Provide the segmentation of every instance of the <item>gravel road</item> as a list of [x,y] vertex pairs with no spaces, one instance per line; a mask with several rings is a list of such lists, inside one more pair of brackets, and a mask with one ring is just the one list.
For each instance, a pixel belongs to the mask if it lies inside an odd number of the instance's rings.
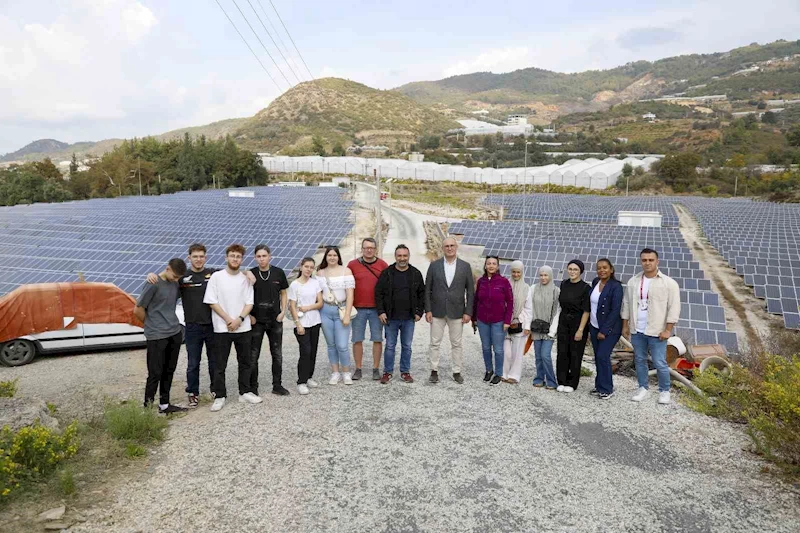
[[[466,383],[461,387],[449,379],[448,367],[442,364],[442,384],[428,385],[426,358],[430,327],[421,321],[415,334],[412,370],[416,383],[360,381],[350,387],[323,385],[304,398],[295,393],[297,349],[293,336],[286,329],[284,382],[293,393],[289,398],[265,394],[263,404],[252,406],[231,402],[219,413],[210,413],[207,405],[172,422],[168,438],[150,458],[150,476],[117,484],[109,506],[80,510],[89,520],[70,529],[87,532],[216,531],[220,532],[271,531],[481,532],[508,531],[800,531],[797,494],[759,471],[763,463],[741,449],[748,443],[741,428],[693,413],[679,404],[657,407],[655,395],[640,405],[626,399],[637,388],[633,379],[615,376],[618,396],[604,403],[588,395],[592,378],[584,378],[578,391],[570,396],[531,387],[532,360],[526,359],[523,385],[484,385],[479,340],[468,329],[465,333]],[[73,409],[86,404],[86,393],[140,394],[145,375],[142,350],[43,358],[19,369],[0,368],[0,379],[20,378],[20,390]],[[174,400],[182,400],[186,358],[182,353],[174,387]],[[321,382],[329,375],[324,348],[315,371]],[[235,391],[235,362],[232,358],[227,387]],[[268,355],[262,355],[263,380],[269,381]]]

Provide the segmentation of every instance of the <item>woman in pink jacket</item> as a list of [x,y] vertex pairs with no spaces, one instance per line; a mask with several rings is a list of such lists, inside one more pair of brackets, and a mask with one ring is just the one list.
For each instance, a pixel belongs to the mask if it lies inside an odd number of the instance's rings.
[[[504,342],[507,330],[510,326],[513,312],[513,295],[510,281],[498,273],[500,259],[496,256],[488,256],[485,261],[484,274],[477,282],[472,312],[473,328],[477,328],[480,334],[483,356],[486,370],[484,381],[494,385],[501,382],[503,375],[504,351]],[[494,351],[494,365],[492,353]]]

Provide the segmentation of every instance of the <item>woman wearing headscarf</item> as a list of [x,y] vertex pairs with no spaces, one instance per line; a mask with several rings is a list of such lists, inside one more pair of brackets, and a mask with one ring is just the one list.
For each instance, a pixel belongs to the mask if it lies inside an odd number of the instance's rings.
[[504,344],[503,380],[508,383],[515,384],[519,383],[521,377],[525,344],[527,336],[525,332],[530,327],[521,318],[530,286],[524,281],[524,266],[522,262],[517,260],[512,262],[510,266],[513,303],[513,308],[510,328],[508,329]]
[[597,277],[592,282],[590,322],[590,336],[595,356],[596,371],[595,388],[591,392],[603,400],[610,399],[614,393],[612,374],[611,357],[612,352],[620,338],[622,330],[622,322],[620,314],[623,300],[623,288],[620,282],[616,279],[614,266],[609,259],[603,258],[596,262]]
[[552,347],[556,336],[560,313],[559,299],[560,291],[553,281],[553,269],[549,266],[543,266],[539,268],[539,283],[530,287],[524,308],[520,318],[534,345],[536,374],[533,380],[534,387],[545,387],[550,390],[556,390],[557,383],[552,360]]
[[488,256],[485,260],[484,275],[478,279],[473,302],[473,327],[479,331],[486,372],[483,380],[491,385],[496,385],[501,382],[503,375],[504,346],[505,332],[510,327],[513,310],[513,302],[512,289],[508,279],[499,274],[499,258],[495,256]]
[[584,263],[577,259],[572,259],[567,266],[568,279],[563,281],[560,288],[559,303],[561,310],[557,332],[557,365],[556,372],[559,392],[571,393],[578,387],[582,360],[588,336],[588,330],[586,326],[590,316],[591,306],[590,301],[591,287],[581,279],[585,269]]

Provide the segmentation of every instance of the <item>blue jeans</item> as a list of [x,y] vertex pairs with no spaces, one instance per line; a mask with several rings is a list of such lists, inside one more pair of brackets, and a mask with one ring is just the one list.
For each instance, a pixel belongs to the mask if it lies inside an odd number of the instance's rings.
[[613,350],[620,338],[620,334],[608,336],[601,341],[597,337],[599,330],[590,325],[590,337],[595,356],[596,373],[595,388],[600,394],[610,394],[613,390],[613,382],[611,362],[611,355]]
[[409,373],[410,369],[412,350],[411,346],[415,327],[415,321],[412,319],[408,320],[389,320],[385,328],[386,343],[384,353],[384,373],[394,373],[396,349],[398,333],[400,334],[401,349],[400,368],[400,373]]
[[355,343],[364,342],[367,325],[369,323],[370,337],[369,341],[381,343],[383,339],[383,327],[378,316],[376,308],[357,308],[358,314],[353,318],[351,323],[352,331],[352,337],[351,342]]
[[213,391],[213,380],[215,372],[215,358],[209,355],[213,352],[212,344],[213,334],[213,328],[212,324],[206,324],[186,323],[185,330],[185,342],[187,354],[187,385],[185,391],[188,394],[199,395],[199,374],[202,350],[203,344],[205,344],[209,375],[209,386]]
[[[503,377],[504,348],[505,332],[503,322],[487,323],[478,321],[477,325],[481,341],[483,357],[486,371],[491,372],[500,377]],[[492,350],[494,350],[494,370],[492,367]]]
[[670,370],[666,358],[667,341],[658,339],[660,337],[647,336],[640,333],[634,333],[631,337],[631,342],[634,348],[636,373],[639,386],[648,389],[649,385],[648,352],[657,371],[658,383],[660,392],[665,392],[670,390],[671,383]]
[[537,385],[546,384],[547,387],[555,388],[557,383],[552,361],[552,348],[554,343],[553,339],[533,340],[535,355],[536,375],[534,378],[533,383]]
[[329,361],[332,366],[337,365],[341,367],[348,367],[350,360],[349,344],[350,334],[350,326],[345,327],[340,320],[337,306],[325,303],[321,311],[321,323],[324,336],[327,344]]

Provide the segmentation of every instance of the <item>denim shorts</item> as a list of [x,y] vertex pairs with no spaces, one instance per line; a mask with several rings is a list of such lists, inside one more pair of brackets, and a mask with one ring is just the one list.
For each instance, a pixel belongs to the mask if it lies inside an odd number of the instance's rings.
[[352,328],[352,343],[362,342],[365,338],[367,323],[369,323],[370,337],[371,342],[383,342],[383,326],[378,317],[376,308],[357,308],[358,313],[352,320],[351,324]]

